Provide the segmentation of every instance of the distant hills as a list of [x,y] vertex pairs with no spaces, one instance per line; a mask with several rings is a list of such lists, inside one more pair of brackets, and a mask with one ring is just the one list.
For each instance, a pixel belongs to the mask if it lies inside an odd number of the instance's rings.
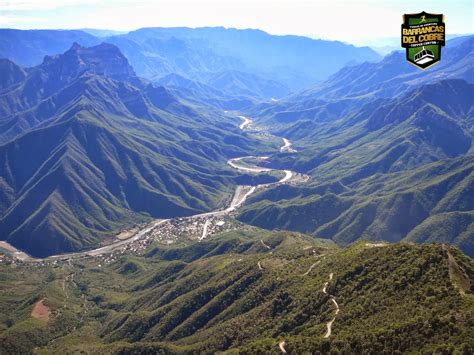
[[[379,55],[369,48],[358,48],[338,42],[311,39],[297,36],[273,36],[259,30],[243,30],[206,27],[194,29],[184,28],[146,28],[133,31],[126,35],[114,37],[110,39],[127,53],[126,44],[137,49],[146,48],[151,53],[155,52],[166,60],[166,64],[172,67],[174,72],[179,74],[183,73],[195,79],[202,78],[203,68],[207,72],[218,72],[226,70],[242,70],[268,77],[287,85],[293,90],[303,87],[322,79],[350,62],[362,62],[368,60],[379,60]],[[157,60],[148,57],[143,49],[137,54],[149,59],[150,65],[136,70],[144,76],[160,75],[155,66],[151,65],[151,60]],[[177,62],[172,56],[166,54],[175,51],[184,61]],[[191,51],[194,55],[184,55]],[[132,59],[132,63],[136,68],[136,65]]]
[[348,63],[379,60],[380,56],[368,47],[359,48],[339,42],[317,40],[296,36],[274,36],[258,30],[241,30],[208,27],[195,29],[185,28],[144,28],[124,34],[116,34],[103,31],[69,31],[29,30],[25,31],[4,29],[0,29],[0,58],[4,57],[26,67],[40,64],[44,56],[61,53],[71,46],[74,41],[86,47],[104,42],[116,45],[124,54],[139,76],[155,80],[170,74],[176,74],[205,84],[217,83],[232,95],[258,96],[267,98],[283,96],[294,90],[303,88],[327,77]]
[[63,53],[73,45],[74,41],[84,46],[92,46],[100,43],[99,39],[92,35],[80,30],[27,30],[5,29],[0,29],[0,58],[7,58],[20,65],[26,67],[31,67],[42,63],[45,56]]
[[443,50],[442,60],[428,70],[422,71],[412,65],[405,60],[405,54],[401,51],[392,52],[378,62],[372,63],[368,62],[357,65],[350,65],[345,67],[326,80],[316,85],[294,93],[285,98],[279,100],[278,104],[272,104],[250,110],[249,114],[261,116],[269,116],[274,115],[277,120],[284,120],[291,121],[300,118],[318,120],[337,119],[364,104],[378,98],[389,98],[405,94],[419,86],[428,84],[434,81],[453,78],[474,82],[474,64],[470,58],[474,55],[474,36],[454,38],[447,42],[447,46]]
[[240,219],[263,227],[296,230],[332,239],[341,244],[347,244],[359,239],[382,239],[394,242],[402,240],[435,241],[448,242],[458,246],[469,255],[474,256],[473,194],[474,182],[473,149],[474,89],[472,74],[472,60],[473,38],[456,39],[456,45],[447,49],[441,63],[432,70],[423,72],[410,67],[395,52],[376,64],[367,63],[343,69],[318,87],[289,97],[279,103],[256,106],[251,114],[260,116],[260,122],[278,134],[294,140],[299,154],[281,156],[273,161],[274,166],[285,166],[311,175],[312,179],[306,187],[280,187],[264,192],[253,198],[254,205],[247,206]]
[[3,60],[0,64],[2,71],[2,92],[0,96],[0,238],[36,256],[43,256],[90,247],[113,235],[113,231],[147,219],[183,215],[214,209],[232,195],[236,174],[224,167],[228,157],[248,154],[262,143],[252,141],[238,130],[238,122],[210,111],[203,112],[179,99],[162,87],[157,87],[139,78],[117,47],[107,43],[87,48],[76,43],[64,54],[45,57],[42,64],[25,70],[11,61]]
[[328,99],[339,97],[361,97],[365,95],[371,95],[379,97],[388,97],[401,94],[411,90],[415,87],[434,81],[452,78],[460,78],[470,82],[474,81],[474,65],[470,59],[474,51],[474,36],[458,37],[448,42],[442,53],[442,60],[427,71],[422,71],[406,62],[404,51],[395,51],[387,55],[382,61],[375,63],[365,63],[358,65],[348,66],[335,74],[323,83],[297,95],[297,97],[316,96]]

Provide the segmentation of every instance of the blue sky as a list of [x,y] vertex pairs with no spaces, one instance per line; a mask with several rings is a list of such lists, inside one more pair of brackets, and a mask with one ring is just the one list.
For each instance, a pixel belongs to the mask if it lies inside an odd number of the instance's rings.
[[335,39],[358,44],[372,42],[376,39],[387,37],[399,37],[402,14],[422,11],[445,14],[448,34],[473,33],[473,0],[453,1],[430,1],[420,0],[382,1],[368,0],[364,1],[272,0],[154,0],[13,0],[0,0],[0,27],[27,29],[64,28],[103,28],[121,30],[131,30],[142,27],[154,27],[187,26],[191,27],[212,26],[220,26],[242,28],[258,28],[273,34],[293,34],[304,35],[316,38]]

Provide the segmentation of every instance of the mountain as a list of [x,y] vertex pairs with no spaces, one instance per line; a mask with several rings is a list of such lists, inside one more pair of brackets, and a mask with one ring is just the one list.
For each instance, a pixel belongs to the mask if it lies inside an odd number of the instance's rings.
[[[297,171],[311,176],[309,182],[300,186],[279,186],[261,191],[248,200],[253,203],[242,211],[239,220],[267,228],[287,228],[334,240],[345,245],[361,238],[396,241],[404,239],[429,241],[432,237],[421,235],[443,221],[461,221],[449,237],[432,236],[434,240],[448,240],[472,256],[470,214],[473,202],[463,196],[472,189],[472,84],[469,80],[472,70],[472,37],[458,38],[444,48],[442,61],[428,71],[415,70],[396,52],[380,61],[348,65],[317,86],[277,101],[265,102],[261,98],[282,95],[291,86],[281,73],[297,80],[301,75],[311,81],[315,80],[296,56],[304,50],[307,60],[321,54],[331,58],[332,49],[339,49],[339,57],[364,56],[370,52],[336,42],[318,41],[292,36],[272,36],[260,31],[213,28],[151,28],[109,37],[105,41],[116,43],[125,53],[113,44],[105,43],[88,48],[75,43],[65,53],[46,56],[40,65],[26,69],[8,60],[1,61],[2,74],[0,101],[0,161],[2,165],[0,185],[0,224],[3,239],[39,255],[84,249],[110,237],[110,231],[155,217],[187,215],[216,208],[229,197],[238,175],[225,166],[226,159],[240,155],[265,154],[273,143],[268,140],[255,140],[237,130],[235,119],[221,114],[222,110],[241,109],[255,118],[256,124],[279,136],[293,140],[299,154],[280,154],[267,161],[270,166]],[[344,64],[335,59],[313,70],[321,74]],[[153,84],[134,73],[137,69],[153,79]],[[440,172],[440,162],[455,169]],[[280,58],[284,50],[288,52],[284,68]],[[256,176],[244,175],[243,180],[255,182]],[[403,227],[393,227],[403,219],[409,220]],[[34,161],[26,167],[21,163],[31,157]],[[409,181],[406,186],[398,186],[397,181]]]
[[41,65],[28,69],[25,74],[16,65],[2,65],[8,82],[17,81],[0,94],[0,224],[1,238],[36,257],[89,248],[111,238],[116,230],[150,219],[192,214],[213,209],[224,204],[231,195],[237,181],[253,180],[250,176],[239,176],[225,164],[229,157],[247,155],[269,143],[259,143],[242,134],[235,119],[208,111],[203,111],[181,100],[162,87],[156,87],[137,77],[127,60],[114,45],[102,44],[89,48],[74,44],[65,54],[46,57]]
[[343,97],[361,97],[365,95],[371,95],[379,97],[390,97],[394,95],[399,95],[411,90],[417,86],[444,79],[459,78],[472,82],[474,77],[474,65],[470,59],[474,50],[474,35],[450,40],[442,51],[443,55],[440,62],[435,65],[428,71],[421,71],[406,61],[406,54],[402,51],[395,51],[384,57],[382,61],[375,63],[366,63],[345,67],[320,85],[298,94],[302,96],[311,96],[315,95],[326,98]]
[[224,110],[238,110],[253,106],[261,99],[257,97],[240,96],[230,95],[224,92],[206,84],[198,81],[194,81],[177,74],[169,74],[165,76],[154,80],[153,82],[171,91],[176,95],[184,99],[197,105],[205,106],[207,110],[217,109]]
[[264,78],[257,75],[236,71],[226,71],[213,76],[206,81],[208,85],[232,96],[262,97],[273,98],[279,98],[286,95],[290,92],[288,87],[273,80]]
[[[473,224],[471,219],[473,202],[472,198],[474,161],[471,157],[448,161],[442,161],[408,172],[388,174],[375,173],[374,177],[357,178],[354,182],[331,180],[316,182],[305,188],[283,189],[279,191],[269,191],[253,199],[254,204],[245,208],[240,217],[245,222],[271,229],[276,228],[306,232],[320,238],[329,238],[341,245],[347,245],[360,239],[369,240],[385,240],[391,242],[405,240],[424,242],[444,242],[457,246],[469,256],[473,255]],[[449,226],[454,222],[459,222],[454,228]],[[434,226],[440,227],[434,232]],[[350,175],[349,179],[356,178]]]
[[[115,46],[103,44],[90,48],[84,48],[75,42],[70,50],[66,51],[64,55],[46,56],[42,64],[28,70],[28,76],[22,76],[23,80],[3,93],[0,99],[0,117],[2,117],[2,124],[0,130],[0,136],[5,140],[14,138],[16,134],[24,132],[25,127],[31,128],[43,121],[50,118],[71,104],[71,100],[76,99],[84,90],[85,75],[81,82],[74,81],[84,74],[95,74],[101,77],[109,77],[115,80],[132,83],[140,82],[126,59]],[[18,67],[11,66],[3,68],[6,77],[13,76],[14,72],[18,72]],[[111,107],[115,103],[110,103]]]
[[215,53],[211,48],[194,45],[181,38],[173,36],[169,37],[164,37],[159,34],[152,31],[138,30],[125,35],[109,37],[106,41],[115,45],[120,48],[127,57],[137,72],[142,76],[153,80],[166,75],[174,73],[198,81],[205,81],[202,76],[212,73],[216,73],[227,70],[240,68],[244,65],[235,58],[228,56],[223,56]]
[[25,70],[13,62],[7,59],[0,59],[0,70],[3,74],[0,83],[0,90],[4,90],[24,80],[26,76]]
[[362,62],[368,60],[374,61],[380,59],[379,55],[366,46],[360,48],[334,41],[316,40],[298,36],[274,36],[259,30],[240,30],[231,28],[227,29],[220,27],[190,28],[179,27],[175,28],[143,28],[121,36],[115,36],[108,39],[124,51],[139,74],[146,77],[163,76],[169,72],[173,72],[201,82],[204,74],[231,70],[235,70],[258,75],[279,82],[293,90],[312,84],[335,72],[349,62]]
[[35,351],[50,353],[151,353],[184,354],[227,352],[232,353],[278,353],[282,347],[287,353],[329,353],[340,352],[361,354],[374,349],[381,353],[468,353],[472,352],[472,306],[474,267],[472,260],[455,249],[442,245],[358,243],[344,250],[297,233],[251,231],[227,232],[204,241],[173,245],[153,244],[139,255],[124,254],[32,264],[14,261],[3,255],[0,272],[2,295],[0,302],[0,350],[4,353],[25,353]]
[[336,119],[348,114],[357,109],[362,105],[381,98],[389,98],[406,94],[419,86],[446,79],[462,79],[472,84],[474,76],[474,66],[471,59],[474,48],[474,36],[467,36],[449,40],[443,51],[443,56],[440,62],[433,66],[427,71],[421,71],[406,61],[405,53],[401,51],[392,52],[380,61],[375,63],[368,62],[356,65],[350,65],[345,67],[320,84],[292,94],[274,103],[255,107],[248,111],[248,115],[270,117],[282,122],[291,122],[300,119],[311,119],[315,121],[323,121]]
[[[348,63],[379,60],[380,56],[368,47],[356,47],[336,41],[314,40],[309,38],[296,36],[274,36],[259,30],[243,30],[206,27],[193,29],[184,28],[145,28],[123,34],[114,34],[104,38],[105,31],[28,31],[0,29],[0,58],[4,57],[26,67],[40,64],[44,56],[62,53],[75,42],[85,46],[95,45],[103,41],[116,45],[124,54],[139,76],[152,80],[171,74],[178,74],[189,79],[205,83],[212,76],[225,75],[229,83],[237,87],[237,91],[232,91],[232,95],[240,95],[243,89],[268,98],[284,95],[290,90],[301,89],[326,78]],[[240,86],[242,77],[250,78],[252,84],[257,82],[256,78],[263,79],[266,83],[256,92],[251,85]],[[227,84],[227,90],[233,87]],[[237,74],[241,79],[236,79]]]
[[[294,140],[298,154],[283,154],[272,159],[271,166],[307,173],[313,178],[304,186],[282,186],[262,192],[252,197],[240,216],[240,220],[265,228],[294,230],[333,240],[344,246],[359,239],[385,240],[393,242],[407,240],[449,242],[459,247],[468,255],[474,256],[474,225],[470,219],[474,204],[471,197],[474,186],[473,163],[473,110],[474,85],[460,79],[451,79],[420,86],[402,96],[372,100],[338,119],[315,120],[305,119],[278,121],[279,117],[265,118],[261,122],[273,122],[273,131]],[[447,227],[436,233],[432,232],[435,225]],[[457,227],[448,227],[458,221]]]
[[120,35],[128,33],[127,31],[121,31],[105,29],[86,28],[82,28],[77,30],[82,31],[99,38],[103,38],[112,36],[116,35]]

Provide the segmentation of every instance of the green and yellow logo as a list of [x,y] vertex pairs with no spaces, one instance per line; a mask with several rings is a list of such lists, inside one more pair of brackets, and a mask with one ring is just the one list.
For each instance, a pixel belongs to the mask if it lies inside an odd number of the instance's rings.
[[401,44],[406,50],[407,61],[422,69],[425,69],[439,61],[441,57],[441,47],[445,45],[445,29],[444,16],[441,14],[431,14],[424,12],[416,14],[405,14],[403,17]]

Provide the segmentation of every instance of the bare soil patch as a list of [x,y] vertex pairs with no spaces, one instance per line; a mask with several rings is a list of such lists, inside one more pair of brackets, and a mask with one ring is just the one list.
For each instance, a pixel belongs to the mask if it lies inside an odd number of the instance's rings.
[[42,299],[35,303],[32,310],[31,315],[33,317],[40,320],[48,322],[50,314],[50,310],[44,303],[44,299]]

